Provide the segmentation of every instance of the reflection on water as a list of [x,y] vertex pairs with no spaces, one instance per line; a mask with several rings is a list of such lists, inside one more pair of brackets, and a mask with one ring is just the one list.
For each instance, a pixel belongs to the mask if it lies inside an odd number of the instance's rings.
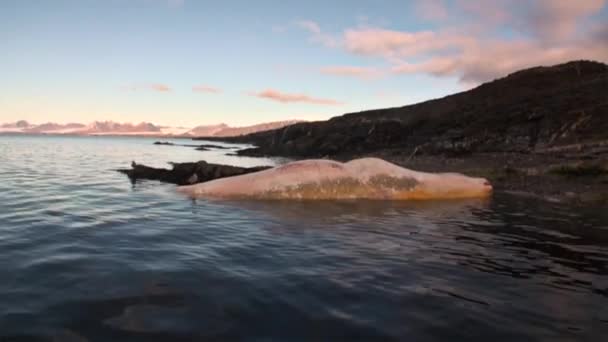
[[124,176],[110,170],[129,165],[131,160],[161,166],[170,161],[206,160],[213,162],[254,165],[273,164],[275,160],[223,156],[221,151],[200,152],[186,147],[154,146],[150,139],[112,138],[0,137],[0,341],[120,341],[283,340],[544,341],[598,341],[608,334],[608,213],[598,208],[576,208],[498,194],[488,200],[413,202],[351,201],[290,202],[286,201],[193,201],[176,193],[174,186],[141,181],[132,186]]

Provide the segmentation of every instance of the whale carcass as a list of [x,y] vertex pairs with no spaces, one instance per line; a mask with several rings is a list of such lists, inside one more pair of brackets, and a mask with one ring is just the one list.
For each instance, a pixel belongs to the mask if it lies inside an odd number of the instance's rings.
[[449,173],[434,174],[410,170],[377,158],[363,158],[344,163],[328,160],[306,160],[294,162],[262,171],[214,180],[194,185],[178,187],[178,191],[195,198],[268,199],[373,199],[396,200],[447,199],[485,197],[491,195],[492,187],[486,179],[469,177],[461,174]]

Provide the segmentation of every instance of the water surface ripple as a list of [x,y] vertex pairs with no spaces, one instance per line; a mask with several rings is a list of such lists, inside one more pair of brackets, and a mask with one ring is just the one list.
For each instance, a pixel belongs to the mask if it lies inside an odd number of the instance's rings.
[[392,203],[388,202],[238,202],[192,201],[176,193],[172,185],[141,181],[134,185],[113,169],[128,166],[132,160],[161,167],[167,162],[205,160],[247,166],[273,164],[275,160],[225,156],[226,151],[196,151],[190,147],[154,146],[151,139],[121,138],[0,136],[0,341],[171,341],[232,340],[264,341],[357,340],[376,341],[599,341],[608,336],[608,212],[603,208],[577,208],[496,194],[491,200]]

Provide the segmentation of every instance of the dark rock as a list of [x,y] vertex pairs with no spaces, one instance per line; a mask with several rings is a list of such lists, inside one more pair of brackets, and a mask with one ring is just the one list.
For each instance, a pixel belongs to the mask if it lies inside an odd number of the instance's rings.
[[192,163],[171,163],[173,169],[156,168],[150,167],[133,162],[130,169],[119,169],[117,171],[127,175],[133,182],[139,179],[156,180],[181,185],[187,185],[209,181],[215,179],[245,174],[269,169],[270,167],[266,166],[246,168],[227,165],[215,164],[208,163],[203,161]]
[[204,145],[199,145],[199,148],[214,149],[230,149],[230,147],[227,147],[218,145],[206,144],[202,144]]
[[156,141],[153,145],[173,146],[192,147],[200,151],[207,151],[211,149],[231,149],[228,147],[221,146],[219,145],[205,144],[201,145],[187,144],[177,144],[170,142],[166,142]]

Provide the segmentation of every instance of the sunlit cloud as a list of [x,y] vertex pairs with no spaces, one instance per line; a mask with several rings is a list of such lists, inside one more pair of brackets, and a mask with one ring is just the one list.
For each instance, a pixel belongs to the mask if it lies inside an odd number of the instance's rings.
[[[448,1],[417,1],[415,8],[423,18],[434,21],[447,20],[451,23],[450,29],[438,28],[415,31],[397,30],[379,26],[363,25],[343,29],[342,33],[331,36],[325,34],[315,21],[300,21],[300,26],[310,32],[313,37],[322,36],[332,44],[326,44],[318,38],[314,41],[335,49],[341,49],[346,53],[367,59],[375,58],[379,65],[364,68],[352,66],[333,67],[329,66],[321,69],[321,73],[347,77],[372,78],[376,75],[397,75],[421,73],[439,77],[458,78],[463,84],[477,84],[500,77],[520,69],[540,65],[551,65],[577,59],[589,59],[608,62],[608,24],[593,16],[604,8],[608,0],[532,0],[528,2],[518,2],[516,7],[513,0],[490,0],[486,1],[454,0],[447,7]],[[501,29],[508,28],[515,34],[506,37]],[[452,14],[461,16],[453,19]],[[481,24],[471,26],[471,22]]]
[[484,22],[484,24],[500,24],[512,19],[508,9],[510,7],[509,0],[489,0],[485,1],[471,0],[456,0],[456,7],[460,10],[467,16],[471,16]]
[[145,90],[149,91],[164,92],[168,92],[172,91],[172,88],[167,85],[159,83],[149,83],[147,84],[139,84],[131,85],[123,87],[125,89],[131,91],[145,91]]
[[581,20],[600,11],[606,5],[606,0],[536,0],[525,19],[527,24],[534,33],[544,40],[556,41],[570,38],[576,31]]
[[148,87],[150,87],[150,89],[161,92],[167,92],[171,91],[171,88],[169,86],[162,84],[152,84]]
[[383,28],[358,28],[346,30],[344,34],[344,42],[345,49],[351,53],[368,56],[378,56],[390,59],[402,57],[408,57],[428,53],[438,53],[447,51],[451,49],[460,48],[474,43],[474,39],[468,36],[448,33],[429,31],[407,32],[384,29]]
[[344,76],[363,79],[366,80],[375,79],[384,76],[384,73],[380,70],[376,68],[369,67],[349,66],[331,66],[321,68],[321,73],[329,75]]
[[287,104],[288,103],[305,103],[323,105],[343,105],[344,103],[331,99],[313,97],[303,94],[291,93],[287,93],[283,92],[273,89],[267,89],[260,92],[249,93],[249,95],[260,98],[274,101]]
[[[464,83],[477,84],[503,76],[515,71],[529,67],[541,65],[552,65],[572,60],[587,59],[608,61],[608,41],[600,42],[598,37],[590,36],[589,38],[569,44],[557,46],[544,46],[530,40],[505,41],[501,40],[478,41],[473,45],[463,49],[457,53],[447,56],[440,56],[432,57],[421,62],[411,63],[404,61],[394,66],[391,71],[398,74],[419,73],[426,73],[441,77],[457,77]],[[492,55],[486,52],[492,50]]]
[[215,87],[204,85],[197,85],[192,87],[192,91],[194,92],[201,93],[220,93],[223,91],[220,89]]

